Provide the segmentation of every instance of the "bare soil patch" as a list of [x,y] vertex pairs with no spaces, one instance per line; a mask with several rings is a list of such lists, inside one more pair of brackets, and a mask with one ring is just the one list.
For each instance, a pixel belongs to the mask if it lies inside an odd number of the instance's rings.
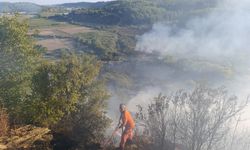
[[68,49],[72,49],[73,47],[73,41],[69,39],[60,39],[54,38],[56,39],[47,39],[38,41],[37,44],[41,45],[47,48],[48,50],[48,52],[50,52],[57,49],[64,49],[64,48]]

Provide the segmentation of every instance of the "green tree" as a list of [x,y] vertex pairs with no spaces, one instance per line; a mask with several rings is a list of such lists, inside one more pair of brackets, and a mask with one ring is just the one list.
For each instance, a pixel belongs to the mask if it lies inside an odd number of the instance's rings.
[[64,115],[75,111],[78,104],[84,102],[84,99],[88,97],[91,93],[88,88],[95,82],[100,70],[101,64],[94,58],[90,56],[82,55],[78,56],[74,55],[63,56],[63,58],[55,62],[46,62],[42,64],[39,68],[37,72],[34,76],[32,82],[32,98],[27,104],[31,110],[28,112],[32,112],[35,114],[29,114],[32,122],[44,125],[49,125],[57,123]]
[[73,54],[62,54],[62,57],[55,60],[48,60],[40,57],[44,50],[41,46],[35,45],[31,37],[27,34],[28,30],[28,25],[24,22],[19,22],[17,17],[10,18],[4,17],[0,19],[0,105],[5,107],[10,115],[12,122],[26,124],[32,124],[51,127],[55,131],[62,133],[68,136],[79,144],[83,143],[82,148],[86,144],[100,140],[105,130],[109,123],[109,120],[105,114],[105,109],[107,105],[107,100],[109,96],[104,83],[99,79],[99,75],[102,64],[93,56],[81,54],[77,55]]
[[55,62],[47,62],[42,65],[34,76],[33,79],[33,94],[31,101],[26,104],[29,113],[27,118],[31,118],[31,122],[45,126],[51,126],[53,130],[60,133],[74,141],[80,146],[83,147],[87,144],[100,141],[104,134],[105,129],[108,127],[110,121],[105,114],[105,109],[107,105],[107,100],[109,96],[104,83],[100,80],[98,80],[101,64],[95,57],[87,55],[77,55],[71,54],[63,57],[62,59]]
[[1,103],[7,108],[10,113],[11,120],[21,121],[20,117],[23,104],[32,93],[30,88],[32,75],[40,59],[40,53],[36,50],[34,41],[28,34],[28,25],[26,22],[22,22],[18,21],[17,16],[13,17],[4,17],[0,18],[0,97],[2,98]]
[[77,111],[74,111],[74,112],[67,115],[60,121],[56,127],[59,132],[64,134],[65,135],[70,139],[75,142],[77,147],[81,149],[89,149],[86,147],[94,143],[99,143],[103,142],[104,138],[104,134],[106,130],[106,128],[110,125],[111,121],[105,114],[105,109],[107,104],[106,101],[108,96],[102,82],[96,82],[91,85],[87,90],[90,94],[86,95],[84,91],[83,94],[80,100],[82,102],[77,105]]
[[97,55],[102,59],[112,59],[112,54],[118,53],[117,52],[117,42],[118,38],[117,34],[105,31],[98,31],[96,32],[91,32],[79,34],[78,35],[76,39],[77,42],[82,45],[87,45],[89,48],[93,49],[94,53]]

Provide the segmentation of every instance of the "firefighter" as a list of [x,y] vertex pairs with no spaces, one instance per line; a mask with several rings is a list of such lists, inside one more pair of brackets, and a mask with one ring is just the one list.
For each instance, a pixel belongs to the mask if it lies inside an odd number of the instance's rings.
[[129,140],[132,141],[133,135],[133,129],[135,128],[135,124],[133,119],[130,113],[127,109],[125,104],[120,104],[120,109],[121,115],[119,120],[119,124],[118,125],[117,130],[120,129],[125,130],[122,133],[120,144],[120,150],[124,150],[126,142]]

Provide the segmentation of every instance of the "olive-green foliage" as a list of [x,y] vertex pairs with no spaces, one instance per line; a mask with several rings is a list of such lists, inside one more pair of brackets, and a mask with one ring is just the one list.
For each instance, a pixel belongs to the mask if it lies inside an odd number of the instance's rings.
[[173,24],[177,24],[194,17],[198,15],[201,16],[208,14],[211,10],[211,8],[215,8],[216,4],[217,4],[218,0],[120,0],[118,1],[105,2],[107,3],[101,7],[97,8],[88,8],[75,10],[67,15],[61,15],[63,16],[58,15],[51,17],[54,19],[72,22],[76,23],[96,25],[117,25],[121,26],[136,25],[151,25],[156,22],[160,21],[167,22]]
[[129,56],[129,55],[133,55],[135,53],[135,49],[134,51],[136,44],[137,41],[135,36],[137,35],[133,34],[127,34],[121,33],[119,36],[117,43],[117,44],[119,51],[120,52],[125,54]]
[[83,44],[88,46],[92,49],[94,50],[95,54],[102,57],[103,58],[111,57],[112,55],[113,54],[117,52],[117,42],[118,38],[117,34],[109,32],[103,31],[98,31],[96,32],[92,32],[82,33],[77,36],[77,41]]
[[37,72],[33,77],[32,84],[32,97],[31,101],[27,104],[29,107],[34,114],[30,114],[31,123],[32,122],[44,125],[49,125],[57,123],[64,115],[76,110],[77,104],[84,102],[83,97],[86,97],[93,93],[89,92],[86,92],[95,80],[99,73],[100,67],[100,63],[93,58],[89,56],[73,56],[67,56],[61,60],[54,62],[47,62],[40,66]]
[[80,55],[76,56],[71,54],[63,57],[63,59],[56,62],[46,63],[39,68],[37,73],[33,79],[33,86],[34,96],[29,108],[35,110],[31,111],[35,114],[30,114],[29,118],[33,118],[33,122],[44,125],[52,125],[53,130],[62,134],[76,143],[77,147],[84,148],[85,145],[101,141],[104,135],[104,130],[109,126],[110,121],[105,114],[105,109],[107,106],[107,100],[109,95],[103,81],[97,80],[101,66],[100,61],[97,61],[95,57],[86,55]]
[[106,100],[108,97],[107,92],[103,86],[103,82],[94,82],[94,83],[84,90],[80,98],[81,102],[77,105],[76,110],[78,110],[74,112],[67,115],[60,121],[56,127],[58,131],[69,137],[72,140],[76,142],[78,146],[82,149],[87,145],[91,144],[92,143],[100,143],[104,138],[104,133],[106,128],[110,125],[111,121],[108,117],[104,115],[105,113],[104,111],[107,105]]
[[22,72],[30,68],[37,59],[38,56],[39,58],[39,54],[34,47],[35,45],[33,39],[29,36],[27,35],[28,29],[28,24],[25,22],[20,22],[17,20],[17,16],[10,18],[4,17],[0,18],[0,50],[1,56],[0,54],[1,60],[0,58],[1,64],[1,79],[5,79],[7,80],[11,78],[15,78],[17,80],[21,78],[23,76],[16,76],[21,74],[21,72],[27,75],[30,74],[28,71],[24,72]]
[[158,4],[153,1],[137,0],[133,1],[129,0],[124,0],[126,1],[119,1],[115,2],[115,1],[110,3],[104,7],[104,11],[115,14],[119,17],[119,21],[118,24],[129,24],[127,25],[134,24],[144,24],[153,23],[161,18],[165,11],[164,9],[158,6]]
[[40,55],[41,53],[34,48],[35,46],[34,41],[27,35],[28,27],[27,23],[18,21],[17,16],[13,17],[4,17],[0,18],[0,97],[3,100],[1,101],[8,110],[12,120],[18,121],[22,118],[19,116],[23,115],[19,112],[22,110],[23,102],[25,102],[31,94],[31,79],[34,72],[40,59]]
[[0,2],[0,10],[1,14],[3,12],[9,12],[7,13],[12,12],[12,13],[15,12],[22,12],[35,13],[33,12],[37,13],[41,11],[42,10],[42,6],[36,5],[38,4],[23,2],[16,3],[12,3],[5,1],[7,2]]
[[[105,115],[105,110],[107,103],[108,94],[104,84],[98,79],[101,63],[95,57],[87,55],[64,54],[62,57],[54,61],[50,61],[39,56],[43,50],[40,46],[36,46],[28,34],[28,25],[23,22],[18,22],[17,17],[12,18],[1,18],[0,23],[0,62],[0,104],[7,108],[7,112],[10,116],[11,123],[24,124],[30,124],[53,127],[54,126],[60,126],[61,132],[66,133],[70,131],[70,138],[76,141],[82,139],[86,142],[93,142],[103,135],[104,130],[108,125],[109,121]],[[78,134],[78,129],[82,129],[80,131],[85,133]]]
[[107,4],[100,8],[79,9],[72,12],[68,15],[64,16],[56,16],[52,18],[66,20],[73,22],[81,22],[98,24],[115,25],[136,25],[152,23],[158,20],[163,15],[165,10],[158,6],[154,1],[136,0],[133,1],[129,0],[126,0],[122,1],[115,1],[107,3]]
[[124,54],[128,56],[130,56],[134,54],[135,53],[135,49],[134,51],[137,41],[136,35],[137,36],[143,33],[144,33],[150,29],[151,29],[151,26],[147,26],[147,25],[145,26],[128,26],[124,27],[118,26],[113,26],[106,29],[107,30],[110,32],[115,33],[118,35],[117,48],[119,52],[120,53]]
[[[97,31],[78,34],[76,35],[75,40],[77,44],[77,49],[82,50],[82,49],[89,53],[93,53],[103,60],[112,60],[114,61],[121,60],[132,55],[136,55],[137,52],[134,50],[136,45],[136,35],[140,34],[144,32],[148,29],[147,26],[143,27],[122,27],[114,26],[109,28],[107,27]],[[83,49],[84,46],[88,46],[88,49],[85,48]]]

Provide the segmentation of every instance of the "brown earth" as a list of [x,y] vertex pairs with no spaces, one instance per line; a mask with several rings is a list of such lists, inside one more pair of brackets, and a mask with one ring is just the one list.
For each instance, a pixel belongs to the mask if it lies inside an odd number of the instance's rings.
[[69,39],[64,39],[52,38],[54,39],[50,39],[40,40],[36,43],[40,45],[41,45],[47,48],[48,50],[48,52],[50,52],[57,49],[73,49],[73,41]]

